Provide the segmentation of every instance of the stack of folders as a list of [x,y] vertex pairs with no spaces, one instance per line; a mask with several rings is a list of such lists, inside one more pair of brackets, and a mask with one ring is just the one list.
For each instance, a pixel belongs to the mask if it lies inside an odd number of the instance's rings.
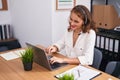
[[[118,53],[119,51],[119,42],[120,44],[119,40],[114,38],[101,36],[102,35],[97,35],[96,40],[96,47],[110,51]],[[105,46],[104,47],[104,45],[105,45]]]
[[3,40],[12,38],[13,36],[12,28],[11,28],[10,24],[0,24],[0,40]]
[[74,75],[74,80],[90,80],[96,77],[97,76],[98,76],[102,73],[100,71],[94,70],[90,68],[85,67],[85,66],[80,65],[78,66],[77,66],[69,70],[59,74],[55,75],[56,79],[57,78],[61,77],[66,74],[71,75],[71,74]]

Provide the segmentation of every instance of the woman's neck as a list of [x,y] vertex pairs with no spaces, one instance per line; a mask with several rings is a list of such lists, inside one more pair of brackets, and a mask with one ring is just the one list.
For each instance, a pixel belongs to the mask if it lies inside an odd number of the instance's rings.
[[78,30],[74,30],[75,35],[76,34],[78,34],[83,30],[79,29],[76,29]]

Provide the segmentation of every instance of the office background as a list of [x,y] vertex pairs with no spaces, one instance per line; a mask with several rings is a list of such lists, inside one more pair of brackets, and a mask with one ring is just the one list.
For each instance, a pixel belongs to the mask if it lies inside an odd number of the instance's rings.
[[[42,44],[46,46],[47,46],[60,39],[64,33],[68,25],[68,21],[69,15],[70,10],[61,10],[63,11],[56,10],[56,0],[47,0],[43,1],[37,0],[36,1],[32,0],[22,0],[18,1],[14,0],[7,0],[8,8],[8,10],[6,10],[0,11],[0,24],[10,24],[13,28],[14,37],[17,38],[22,46],[25,46],[25,42],[30,42],[36,44]],[[89,9],[90,11],[91,7],[91,0],[76,0],[76,5],[79,4],[81,4],[87,6]],[[116,9],[120,16],[119,8],[119,0],[114,1],[114,2],[111,0],[109,0],[109,3],[107,4],[111,4],[115,5]],[[106,0],[93,0],[93,4],[106,4],[105,1]],[[116,3],[117,1],[118,3]]]
[[[44,1],[38,0],[7,0],[8,4],[8,10],[6,11],[0,11],[0,24],[11,24],[12,28],[13,26],[14,33],[14,37],[17,38],[22,46],[25,46],[25,42],[30,42],[34,44],[42,44],[46,46],[47,46],[60,39],[64,33],[68,25],[68,21],[69,15],[70,10],[56,11],[56,0],[42,0]],[[90,0],[76,0],[76,5],[78,4],[82,4],[88,6],[86,7],[90,8]]]
[[[49,0],[45,1],[35,0],[19,0],[21,1],[15,0],[7,0],[8,4],[8,10],[6,10],[0,11],[0,25],[3,24],[10,24],[13,29],[14,37],[18,39],[20,43],[24,48],[25,45],[26,47],[25,42],[29,42],[35,44],[42,44],[45,46],[47,46],[60,39],[64,33],[68,25],[69,14],[70,10],[56,10],[56,0]],[[116,55],[118,59],[117,60],[120,59],[119,56],[119,54],[115,53],[119,51],[120,51],[119,46],[117,46],[117,51],[115,47],[115,51],[114,55],[113,52],[109,52],[114,48],[111,48],[111,45],[110,47],[110,51],[109,49],[105,50],[101,50],[105,56],[105,59],[109,59],[116,60],[116,59]],[[91,7],[91,0],[76,0],[76,5],[79,4],[81,4],[87,6],[89,9],[90,11]],[[93,4],[97,4],[98,1],[98,4],[106,4],[105,1],[107,0],[93,0]],[[119,6],[120,3],[113,2],[113,0],[109,0],[109,4],[115,4],[115,7],[118,9],[120,9]],[[104,40],[103,41],[104,37],[101,37],[101,41],[99,37],[97,40],[97,42],[99,42],[100,40],[101,44],[99,45],[103,44]],[[96,46],[102,49],[105,49],[103,45],[101,46],[98,45]],[[110,39],[110,44],[113,40]],[[108,62],[110,60],[103,60]],[[119,10],[117,10],[119,14],[120,16]],[[118,1],[120,0],[116,0],[114,1]],[[104,39],[107,40],[109,39]],[[105,32],[104,34],[106,34]],[[107,42],[109,42],[108,40]],[[96,43],[98,44],[100,43]],[[117,43],[118,45],[118,42]],[[104,52],[105,51],[107,52]],[[111,54],[108,54],[109,53]],[[107,58],[106,57],[107,55]]]

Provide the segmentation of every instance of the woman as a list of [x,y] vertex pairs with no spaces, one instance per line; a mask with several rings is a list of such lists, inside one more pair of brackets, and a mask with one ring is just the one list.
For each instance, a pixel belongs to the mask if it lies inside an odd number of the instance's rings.
[[91,65],[93,61],[94,48],[95,42],[95,38],[96,36],[95,31],[96,29],[92,20],[91,15],[89,11],[85,6],[81,5],[78,5],[76,6],[72,9],[70,14],[69,25],[68,29],[63,38],[56,43],[46,49],[48,53],[52,53],[57,52],[62,50],[60,49],[65,49],[65,56],[67,56],[66,58],[52,57],[50,61],[52,64],[56,62],[61,63],[79,64],[86,65]]

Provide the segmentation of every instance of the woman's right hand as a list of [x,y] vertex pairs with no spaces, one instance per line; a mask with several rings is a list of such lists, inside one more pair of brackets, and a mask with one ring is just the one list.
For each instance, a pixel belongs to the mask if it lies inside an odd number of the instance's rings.
[[54,46],[48,46],[50,47],[46,48],[46,52],[49,54],[53,53],[58,51],[58,48],[57,47],[53,45]]

